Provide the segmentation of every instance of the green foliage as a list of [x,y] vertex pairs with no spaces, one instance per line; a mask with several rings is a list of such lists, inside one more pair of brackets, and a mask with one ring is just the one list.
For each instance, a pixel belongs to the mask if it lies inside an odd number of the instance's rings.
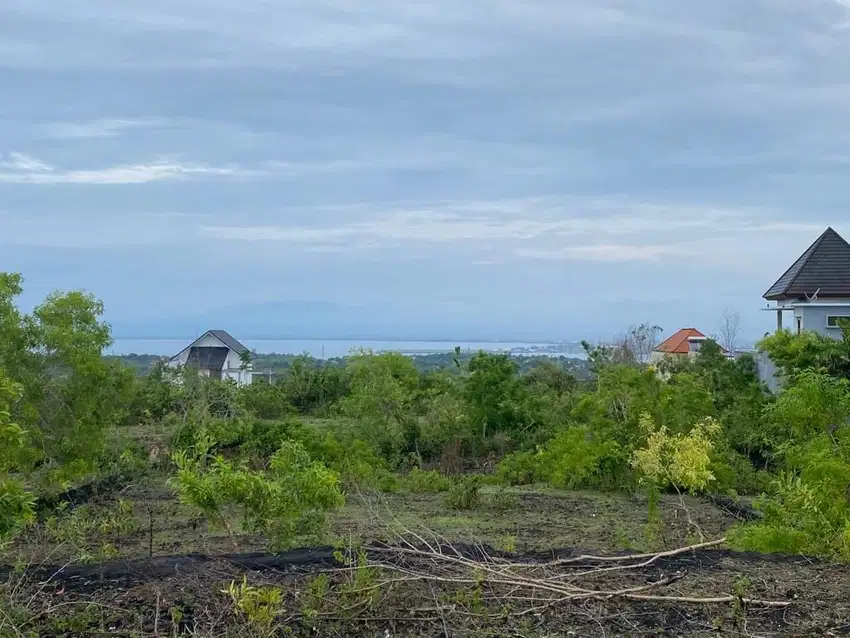
[[767,354],[782,374],[788,379],[793,381],[797,375],[805,371],[822,373],[833,377],[846,379],[850,378],[850,340],[845,329],[843,339],[838,340],[810,331],[794,334],[784,329],[766,337],[757,344],[759,350]]
[[599,440],[586,427],[571,427],[558,435],[536,454],[535,479],[547,482],[557,487],[572,489],[587,487],[614,488],[617,479],[624,471],[625,457],[619,444],[612,440]]
[[29,459],[32,456],[27,448],[27,434],[19,425],[11,422],[10,405],[20,397],[20,387],[9,380],[0,369],[0,547],[34,520],[34,497],[26,490],[22,481],[11,476],[10,472],[19,472],[28,468]]
[[25,430],[32,450],[38,450],[40,462],[54,466],[81,459],[97,462],[104,451],[107,428],[126,419],[135,384],[134,374],[116,362],[103,360],[101,353],[111,342],[109,326],[101,321],[103,306],[98,300],[84,292],[52,293],[29,314],[22,313],[16,306],[16,299],[22,292],[22,278],[18,274],[0,273],[0,367],[19,388],[20,398],[10,408],[10,418]]
[[720,428],[716,422],[709,418],[695,424],[689,432],[682,434],[670,434],[664,426],[656,427],[649,415],[644,415],[641,420],[641,426],[647,436],[645,446],[634,451],[631,462],[640,475],[640,480],[654,489],[663,489],[669,487],[694,493],[703,492],[716,480],[711,470],[711,457],[714,447],[713,439],[718,435]]
[[392,465],[398,465],[405,451],[416,448],[419,435],[416,414],[418,395],[419,375],[409,358],[397,353],[374,355],[367,352],[362,352],[351,358],[349,370],[351,380],[350,393],[340,402],[340,409],[343,415],[353,420],[358,436],[375,448],[382,457],[388,459]]
[[833,377],[810,371],[803,371],[796,375],[793,381],[766,411],[766,418],[769,424],[771,436],[770,443],[775,449],[788,442],[804,440],[844,425],[850,417],[850,380]]
[[664,384],[662,380],[653,370],[619,364],[601,368],[597,374],[595,391],[586,393],[579,399],[570,417],[574,423],[587,424],[597,437],[603,440],[611,439],[628,449],[640,443],[644,436],[640,426],[641,415],[650,413],[655,419],[662,420],[661,395]]
[[283,610],[283,596],[280,588],[268,587],[255,587],[247,583],[247,577],[243,576],[243,581],[239,585],[233,580],[227,589],[222,592],[228,596],[238,614],[244,618],[250,629],[262,636],[270,636],[276,633],[276,624],[279,616]]
[[415,466],[407,476],[404,485],[411,493],[428,494],[433,494],[446,492],[450,490],[452,486],[452,482],[450,478],[434,470],[424,471]]
[[850,560],[850,505],[846,489],[850,482],[850,428],[843,426],[831,433],[822,433],[802,443],[787,446],[784,451],[784,468],[773,482],[771,494],[762,497],[756,504],[764,516],[763,521],[738,527],[730,536],[731,542],[739,548],[760,551],[829,556],[843,560]]
[[453,446],[459,449],[469,451],[474,436],[465,400],[460,394],[455,383],[451,382],[438,387],[432,387],[424,391],[422,402],[424,414],[419,420],[419,430],[418,451],[423,460],[437,459]]
[[452,483],[448,491],[445,493],[444,500],[448,507],[459,510],[469,510],[474,509],[479,505],[480,499],[481,476],[476,474],[461,476],[455,479]]
[[290,401],[290,398],[283,384],[277,383],[269,383],[263,380],[256,380],[252,383],[239,388],[238,403],[245,411],[260,419],[269,420],[281,419],[296,414],[295,408]]
[[468,366],[468,375],[465,386],[465,391],[471,425],[480,433],[481,439],[485,439],[489,435],[502,432],[512,433],[519,430],[529,423],[522,405],[524,394],[522,385],[517,374],[517,365],[506,355],[497,355],[480,352],[471,359]]
[[628,459],[619,444],[612,440],[600,440],[585,426],[572,426],[561,432],[545,445],[539,446],[535,452],[521,451],[508,456],[498,465],[497,474],[501,481],[510,485],[524,485],[540,482],[551,484],[556,487],[570,489],[589,488],[614,489],[627,486],[629,479]]
[[347,369],[325,362],[320,362],[304,354],[291,361],[281,382],[284,392],[292,406],[301,414],[322,415],[328,412],[331,407],[348,395],[350,379]]
[[325,511],[342,506],[344,499],[339,483],[339,475],[320,462],[312,460],[303,445],[287,440],[271,458],[268,471],[254,471],[244,464],[233,464],[222,457],[209,455],[211,444],[207,441],[201,443],[192,451],[181,450],[174,453],[173,459],[179,471],[172,481],[182,501],[197,508],[202,514],[224,525],[235,544],[235,534],[229,519],[229,507],[241,510],[243,528],[247,531],[266,534],[272,547],[281,548],[289,546],[299,538],[317,536],[323,529]]

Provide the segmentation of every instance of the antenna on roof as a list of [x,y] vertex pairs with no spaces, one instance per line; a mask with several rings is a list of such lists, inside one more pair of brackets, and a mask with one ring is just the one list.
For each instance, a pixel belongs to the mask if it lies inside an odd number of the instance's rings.
[[810,295],[804,293],[806,298],[809,303],[813,302],[817,300],[819,292],[820,292],[820,288],[818,288],[812,296],[808,296]]

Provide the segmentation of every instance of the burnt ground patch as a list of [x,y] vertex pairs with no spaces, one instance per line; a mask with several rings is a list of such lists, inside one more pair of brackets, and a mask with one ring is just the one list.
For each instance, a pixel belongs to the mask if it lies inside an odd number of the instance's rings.
[[[790,602],[788,608],[772,609],[753,604],[702,604],[665,600],[590,599],[560,603],[523,615],[530,603],[503,593],[477,608],[462,597],[470,586],[448,582],[436,586],[413,580],[384,586],[369,604],[352,611],[343,595],[346,576],[332,547],[316,547],[275,554],[246,553],[216,556],[190,555],[119,561],[83,566],[40,566],[18,575],[6,569],[3,577],[16,586],[13,598],[31,602],[30,620],[23,621],[45,635],[62,635],[63,627],[75,626],[73,635],[130,634],[145,636],[192,629],[200,635],[246,635],[245,622],[224,593],[230,583],[245,580],[257,586],[278,588],[283,594],[276,635],[316,635],[365,636],[525,635],[636,636],[705,636],[709,635],[774,636],[844,635],[850,627],[850,567],[785,556],[766,556],[722,550],[698,550],[659,560],[644,568],[601,574],[591,579],[590,587],[602,591],[650,582],[676,574],[677,580],[658,595],[687,598],[729,594],[746,579],[746,597]],[[570,548],[513,556],[476,545],[454,545],[459,555],[471,558],[499,558],[527,562],[574,557],[582,552]],[[310,585],[324,573],[331,581],[317,612],[311,615]],[[566,578],[600,564],[589,559],[558,568]],[[370,559],[379,562],[387,547],[379,545],[370,554]],[[496,590],[483,583],[484,600]],[[420,564],[415,569],[440,569]]]

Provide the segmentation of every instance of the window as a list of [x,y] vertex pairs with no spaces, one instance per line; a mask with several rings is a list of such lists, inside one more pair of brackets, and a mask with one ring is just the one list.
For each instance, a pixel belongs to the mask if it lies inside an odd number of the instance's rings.
[[828,328],[840,328],[842,323],[846,322],[850,322],[850,315],[828,315],[826,318],[826,324]]

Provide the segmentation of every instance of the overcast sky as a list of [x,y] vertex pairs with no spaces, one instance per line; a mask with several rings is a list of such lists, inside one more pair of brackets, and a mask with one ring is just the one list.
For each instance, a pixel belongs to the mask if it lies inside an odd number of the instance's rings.
[[653,321],[671,332],[684,324],[715,331],[725,307],[741,312],[748,335],[758,336],[773,325],[760,296],[828,225],[850,235],[850,4],[840,0],[405,0],[3,0],[0,17],[0,268],[25,274],[28,304],[55,288],[86,288],[102,298],[115,325],[204,313],[226,328],[229,307],[253,308],[274,333],[275,317],[263,303],[324,302],[386,317],[418,317],[441,333],[462,326],[495,326],[508,336],[538,333],[557,338],[603,337],[641,321]]

